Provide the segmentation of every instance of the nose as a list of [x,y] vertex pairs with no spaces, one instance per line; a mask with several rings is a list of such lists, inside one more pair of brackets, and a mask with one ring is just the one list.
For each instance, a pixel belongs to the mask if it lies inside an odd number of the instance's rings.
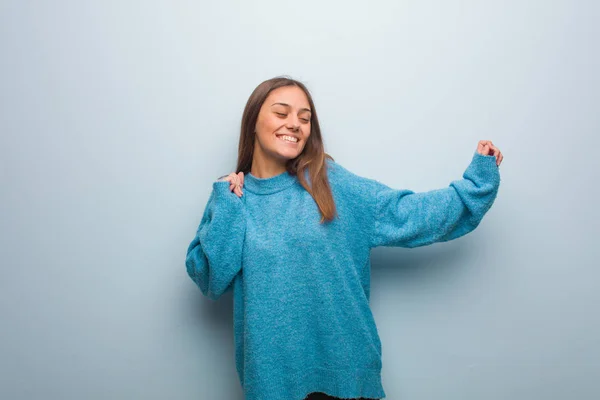
[[287,120],[286,125],[287,128],[293,131],[297,131],[299,128],[299,126],[298,117],[293,115],[290,112],[290,118]]

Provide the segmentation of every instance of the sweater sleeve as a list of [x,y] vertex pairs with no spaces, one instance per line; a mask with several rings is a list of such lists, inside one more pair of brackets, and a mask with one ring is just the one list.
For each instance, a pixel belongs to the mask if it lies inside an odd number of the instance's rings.
[[200,223],[194,238],[188,246],[186,258],[186,267],[188,275],[197,285],[203,294],[213,300],[217,300],[220,296],[231,288],[231,283],[242,268],[242,251],[246,228],[246,219],[244,203],[237,195],[229,191],[230,182],[226,181],[216,181],[206,206]]
[[463,179],[452,181],[448,187],[419,193],[406,189],[396,190],[378,182],[375,187],[375,199],[374,214],[370,247],[391,246],[412,248],[452,240],[467,234],[477,227],[486,213],[491,207],[497,195],[500,182],[500,176],[495,156],[475,153],[471,162],[463,174]]

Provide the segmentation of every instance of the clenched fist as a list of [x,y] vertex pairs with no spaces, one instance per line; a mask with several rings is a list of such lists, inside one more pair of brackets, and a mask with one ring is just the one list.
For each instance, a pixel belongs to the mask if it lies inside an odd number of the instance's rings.
[[494,146],[492,142],[488,140],[481,140],[478,144],[477,151],[479,154],[486,155],[492,155],[496,157],[496,163],[498,167],[503,160],[503,156],[498,148]]

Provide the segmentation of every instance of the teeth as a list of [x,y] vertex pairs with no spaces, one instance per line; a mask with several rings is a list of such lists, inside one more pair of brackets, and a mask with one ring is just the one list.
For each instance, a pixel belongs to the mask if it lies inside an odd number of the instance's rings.
[[295,138],[290,136],[284,135],[283,135],[279,137],[282,138],[284,140],[296,143],[299,140]]

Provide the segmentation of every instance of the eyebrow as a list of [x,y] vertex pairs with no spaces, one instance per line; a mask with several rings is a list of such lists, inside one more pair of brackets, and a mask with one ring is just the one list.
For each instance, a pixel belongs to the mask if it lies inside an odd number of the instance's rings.
[[[290,107],[289,104],[277,102],[278,103],[274,103],[270,106],[277,105],[282,105],[288,107]],[[306,111],[311,112],[311,110],[307,108],[303,108],[299,110],[302,111]]]

